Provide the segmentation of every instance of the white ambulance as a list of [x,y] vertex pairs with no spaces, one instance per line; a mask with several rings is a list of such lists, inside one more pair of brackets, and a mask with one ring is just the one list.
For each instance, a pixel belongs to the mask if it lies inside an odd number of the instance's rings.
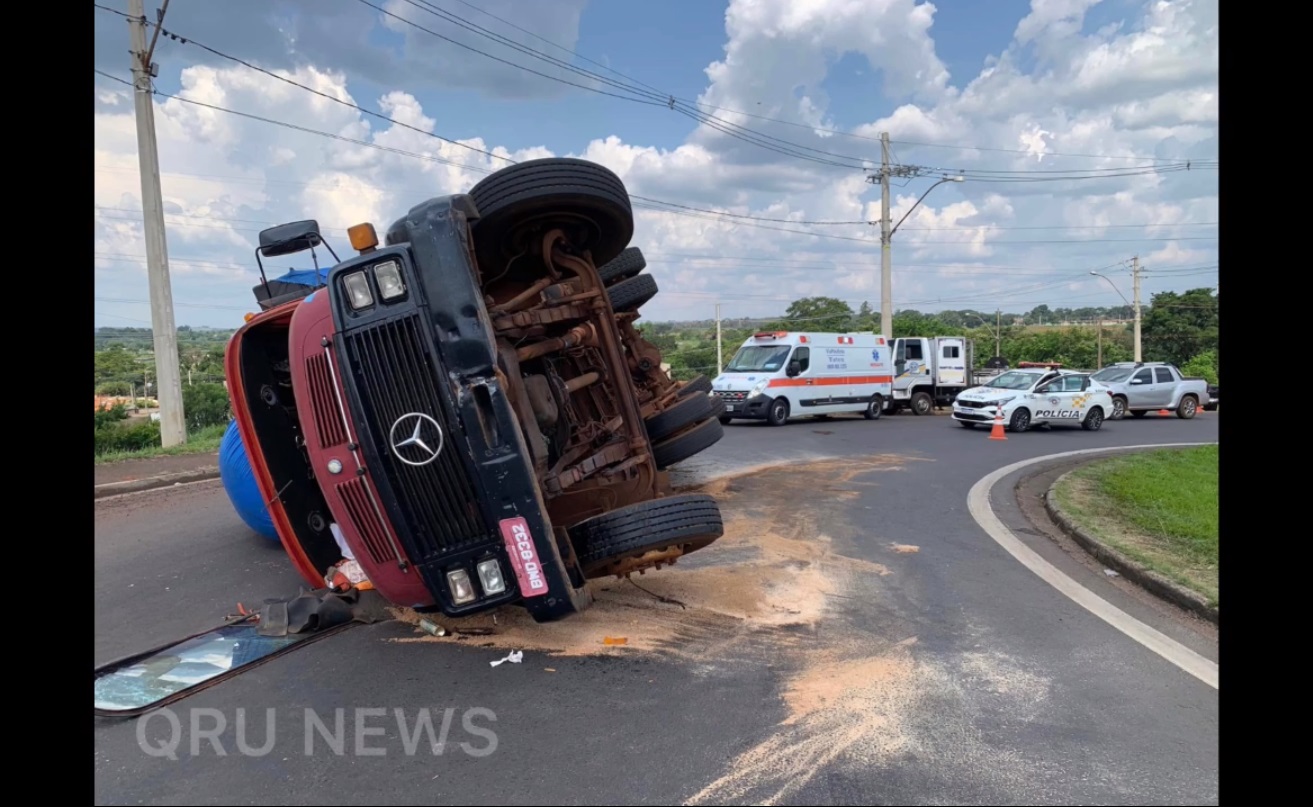
[[777,331],[758,333],[746,340],[713,383],[713,394],[725,404],[722,424],[735,419],[763,419],[777,427],[793,417],[862,412],[867,419],[878,419],[892,398],[893,366],[891,350],[884,337],[871,334],[807,333]]

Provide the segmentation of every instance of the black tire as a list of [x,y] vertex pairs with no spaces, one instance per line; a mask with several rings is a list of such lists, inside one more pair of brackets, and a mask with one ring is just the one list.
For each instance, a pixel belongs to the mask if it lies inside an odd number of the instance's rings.
[[527,244],[514,238],[519,230],[535,224],[545,227],[561,226],[569,233],[576,248],[590,250],[594,264],[603,265],[615,259],[633,237],[634,221],[631,203],[623,181],[606,167],[587,161],[571,158],[546,158],[519,163],[497,171],[474,185],[468,192],[480,215],[472,227],[480,266],[485,276],[494,276],[504,270],[510,258],[524,250]]
[[1111,420],[1120,420],[1124,418],[1126,414],[1126,400],[1121,397],[1113,397],[1113,408],[1109,418]]
[[695,392],[700,392],[711,393],[713,388],[711,380],[704,375],[700,374],[693,379],[683,384],[680,388],[677,394],[680,397],[684,397]]
[[570,528],[569,533],[585,576],[615,561],[674,546],[683,546],[686,552],[703,547],[722,536],[724,532],[723,519],[715,499],[709,495],[693,494],[675,496],[643,502],[614,510],[586,520]]
[[958,421],[961,426],[967,429],[974,429],[977,424],[972,422],[962,421]]
[[1015,410],[1010,420],[1009,428],[1012,432],[1017,433],[1025,432],[1030,428],[1031,422],[1031,415],[1028,409],[1023,407]]
[[1084,430],[1091,431],[1098,431],[1102,426],[1104,422],[1103,410],[1099,407],[1093,407],[1089,412],[1082,422],[1081,425]]
[[704,394],[689,396],[678,401],[668,409],[654,415],[644,422],[649,439],[654,442],[659,441],[690,425],[716,414],[714,404],[710,396]]
[[718,419],[709,419],[687,431],[653,444],[652,448],[655,462],[659,470],[663,470],[688,459],[712,446],[724,436],[724,429]]
[[709,395],[708,397],[711,402],[712,412],[712,417],[720,418],[725,415],[727,410],[725,402],[723,400],[716,396]]
[[1177,416],[1182,419],[1191,419],[1197,414],[1198,406],[1198,400],[1192,395],[1187,395],[1182,398],[1176,412]]
[[882,395],[876,394],[872,398],[868,403],[866,409],[863,413],[864,417],[868,420],[875,420],[880,418],[883,412],[884,402]]
[[658,292],[657,282],[651,275],[640,275],[620,282],[611,287],[608,291],[613,310],[619,313],[634,311],[652,299]]
[[910,403],[913,413],[919,416],[928,414],[932,411],[934,402],[930,395],[924,392],[917,392],[911,398]]
[[718,418],[719,423],[723,425],[728,425],[732,422],[733,418],[727,415],[723,415]]
[[597,269],[601,280],[604,284],[608,284],[630,278],[636,275],[646,267],[646,261],[638,247],[626,247],[617,257]]
[[782,426],[786,424],[789,416],[789,405],[787,400],[780,398],[771,402],[767,412],[767,422],[772,426]]

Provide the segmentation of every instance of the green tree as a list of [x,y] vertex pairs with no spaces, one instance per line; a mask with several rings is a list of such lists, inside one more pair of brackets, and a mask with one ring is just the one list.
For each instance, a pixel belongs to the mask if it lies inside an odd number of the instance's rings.
[[1203,378],[1210,384],[1216,385],[1220,383],[1216,350],[1209,350],[1193,357],[1180,368],[1184,375]]
[[960,335],[964,333],[964,329],[950,325],[935,315],[927,314],[913,310],[897,311],[893,318],[893,334],[894,338],[903,337],[926,337]]
[[874,312],[869,302],[863,301],[859,309],[852,324],[852,330],[855,332],[875,332],[879,330],[879,314]]
[[230,401],[227,391],[221,383],[198,383],[183,386],[183,407],[188,428],[198,430],[207,426],[225,424],[230,418]]
[[1218,298],[1211,288],[1198,288],[1181,293],[1165,292],[1153,295],[1149,309],[1142,314],[1142,335],[1144,359],[1171,362],[1181,366],[1198,354],[1218,348]]
[[121,344],[111,344],[108,348],[95,352],[94,365],[94,383],[98,385],[108,382],[128,383],[141,381],[144,368],[137,354],[132,353]]
[[798,327],[804,330],[827,332],[845,332],[851,329],[855,315],[848,303],[836,298],[820,296],[799,299],[790,304],[785,313],[783,324],[785,328]]

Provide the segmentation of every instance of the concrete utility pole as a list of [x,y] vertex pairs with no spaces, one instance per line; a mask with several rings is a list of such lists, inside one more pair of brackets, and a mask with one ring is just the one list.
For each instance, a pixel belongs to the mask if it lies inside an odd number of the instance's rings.
[[887,341],[893,338],[892,328],[893,316],[891,254],[891,239],[898,228],[935,187],[948,182],[964,182],[964,176],[943,177],[924,192],[895,225],[891,225],[890,192],[890,179],[894,176],[910,178],[921,176],[926,170],[920,166],[902,165],[890,165],[890,142],[888,132],[882,132],[880,137],[882,153],[881,167],[878,177],[868,177],[868,181],[877,182],[881,185],[881,334]]
[[996,348],[994,356],[1001,356],[1001,310],[996,308]]
[[721,303],[716,303],[716,332],[717,354],[717,375],[723,374],[722,330],[721,329]]
[[1141,318],[1141,277],[1138,256],[1132,258],[1134,325],[1134,361],[1138,363],[1142,361]]
[[890,159],[889,136],[887,132],[882,132],[880,137],[881,141],[882,159],[880,174],[882,215],[881,220],[881,334],[887,341],[892,339],[893,304],[892,299],[891,242],[890,181]]
[[[147,24],[144,13],[144,0],[129,0],[129,23],[142,200],[157,386],[160,407],[161,441],[164,448],[186,443],[186,430],[183,406],[175,320],[172,298],[164,223],[158,153],[153,112],[153,80],[159,68],[152,62],[153,50],[160,30],[157,24],[154,38],[147,44]],[[168,4],[166,0],[157,21],[161,23]]]

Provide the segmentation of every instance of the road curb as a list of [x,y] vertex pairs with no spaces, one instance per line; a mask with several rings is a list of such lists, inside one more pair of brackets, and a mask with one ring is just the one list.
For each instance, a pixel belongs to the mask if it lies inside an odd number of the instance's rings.
[[1045,509],[1058,527],[1084,549],[1108,567],[1157,596],[1194,613],[1216,625],[1219,621],[1218,608],[1209,605],[1206,599],[1158,573],[1143,567],[1120,552],[1104,543],[1079,526],[1057,503],[1055,490],[1078,468],[1062,474],[1051,484],[1044,496]]
[[220,474],[217,465],[189,471],[178,472],[110,483],[106,483],[94,486],[94,498],[98,499],[110,496],[149,490],[181,484],[218,478]]

